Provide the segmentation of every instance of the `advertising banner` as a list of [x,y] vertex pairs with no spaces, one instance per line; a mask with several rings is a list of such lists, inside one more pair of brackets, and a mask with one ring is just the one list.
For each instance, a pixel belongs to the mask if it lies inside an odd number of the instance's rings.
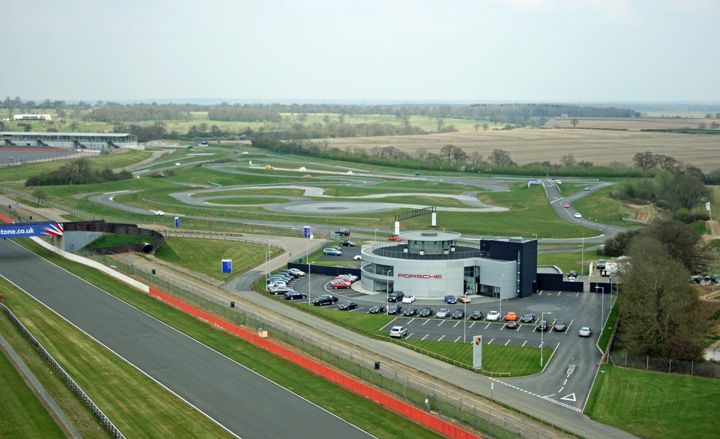
[[303,229],[304,238],[309,239],[313,238],[312,237],[312,230],[311,226],[304,226]]
[[181,223],[180,222],[180,217],[176,216],[174,218],[174,227],[176,228],[180,228]]
[[473,337],[473,368],[478,369],[482,369],[482,338],[481,334]]
[[18,238],[35,237],[58,236],[62,236],[64,228],[62,223],[38,223],[16,224],[18,223],[10,225],[0,225],[0,238]]
[[232,273],[232,259],[222,259],[222,273]]

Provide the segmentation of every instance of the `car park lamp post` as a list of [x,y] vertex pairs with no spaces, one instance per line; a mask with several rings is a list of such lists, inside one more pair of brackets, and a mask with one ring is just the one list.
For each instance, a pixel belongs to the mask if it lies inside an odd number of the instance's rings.
[[467,302],[465,299],[463,302],[464,309],[463,320],[463,343],[466,343],[466,337],[467,317]]
[[[543,366],[543,352],[544,338],[544,334],[545,330],[541,327],[541,342],[540,349],[541,353],[540,364],[541,370]],[[541,312],[541,321],[544,321],[544,314],[552,314],[552,312]],[[546,324],[547,326],[547,321]]]
[[[389,315],[389,280],[386,279],[386,308],[386,315]],[[386,277],[389,277],[390,275],[390,270],[389,268],[386,272]]]
[[601,334],[604,328],[604,285],[603,287],[596,285],[595,286],[596,294],[598,289],[601,289],[601,319],[599,329],[600,327]]

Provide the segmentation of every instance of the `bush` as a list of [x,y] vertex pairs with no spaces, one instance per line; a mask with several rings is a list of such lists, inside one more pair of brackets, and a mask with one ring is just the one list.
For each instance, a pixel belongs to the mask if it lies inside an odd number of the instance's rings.
[[132,173],[126,170],[116,173],[109,169],[99,171],[91,169],[90,162],[86,159],[82,158],[68,163],[56,170],[48,173],[30,177],[25,182],[25,186],[62,185],[89,184],[128,179],[132,178]]

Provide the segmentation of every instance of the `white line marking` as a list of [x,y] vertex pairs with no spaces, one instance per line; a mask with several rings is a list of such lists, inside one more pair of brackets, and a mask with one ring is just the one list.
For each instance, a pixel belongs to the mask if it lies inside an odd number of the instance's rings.
[[506,347],[510,342],[511,341],[509,338],[505,344]]
[[460,340],[461,336],[458,336],[454,341],[454,342],[458,342]]
[[562,386],[558,391],[558,392],[562,392],[562,391],[564,388],[564,386]]
[[559,291],[557,295],[558,296],[562,295],[561,294],[561,291]]
[[421,340],[425,340],[430,334],[424,334],[426,335],[422,337]]
[[566,330],[565,333],[568,333],[574,321],[574,318],[568,325]]
[[443,320],[437,325],[438,327],[443,325],[443,322],[444,324],[446,320]]
[[536,294],[540,296],[541,294],[542,296],[542,291],[541,291]]
[[472,322],[472,323],[469,327],[470,330],[477,322]]
[[576,400],[576,398],[575,393],[571,393],[561,398],[563,400],[565,400],[575,402]]
[[484,329],[488,329],[491,324],[492,323],[488,323],[485,327]]
[[542,347],[544,342],[540,343],[541,344],[537,347],[540,348]]
[[440,341],[444,339],[445,335],[444,333],[437,341]]
[[563,386],[567,384],[568,378],[566,378],[563,383]]
[[430,320],[431,319],[426,319],[424,323],[422,323],[422,326],[426,325]]
[[579,294],[581,293],[577,292],[576,295],[576,297],[579,297]]
[[414,333],[411,333],[408,335],[407,336],[408,339],[414,335]]
[[453,328],[457,327],[458,325],[461,321],[458,320],[455,324],[454,326],[453,324]]
[[[582,410],[576,407],[570,405],[550,398],[550,396],[554,396],[554,394],[546,396],[542,396],[528,391],[513,385],[494,378],[489,378],[490,380],[504,385],[514,389],[539,398],[561,406],[579,413],[582,413]],[[572,396],[574,402],[574,393],[563,398],[562,399]]]
[[489,345],[494,341],[494,338],[493,338],[486,344]]
[[416,318],[412,318],[407,324],[408,325],[410,325],[415,319]]
[[527,340],[525,340],[522,345],[521,347],[523,347],[527,344]]

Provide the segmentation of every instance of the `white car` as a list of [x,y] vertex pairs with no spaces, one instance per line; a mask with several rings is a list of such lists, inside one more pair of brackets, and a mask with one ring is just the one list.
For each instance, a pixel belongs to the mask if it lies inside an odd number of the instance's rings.
[[416,298],[414,295],[407,295],[402,298],[402,303],[409,304],[415,302]]
[[153,210],[151,211],[154,215],[163,216],[165,215],[165,212],[161,210]]
[[576,212],[573,216],[576,218],[582,218],[582,214],[578,212]]
[[360,255],[355,255],[354,257],[353,255],[353,260],[360,261],[362,260],[362,256]]
[[578,334],[579,334],[580,337],[588,337],[592,336],[592,331],[590,327],[581,327]]
[[306,274],[303,271],[296,268],[292,268],[288,270],[290,273],[297,277],[302,277]]
[[446,308],[443,308],[437,311],[436,316],[438,318],[446,318],[450,314],[450,310]]
[[354,282],[358,280],[359,278],[358,276],[350,274],[344,274],[337,276],[337,278],[346,279],[352,282]]
[[401,326],[393,326],[390,330],[389,335],[390,337],[397,338],[401,338],[407,334],[407,330],[405,327]]
[[499,321],[501,317],[500,312],[499,312],[495,310],[491,310],[493,311],[489,311],[486,317],[486,320],[491,321]]

